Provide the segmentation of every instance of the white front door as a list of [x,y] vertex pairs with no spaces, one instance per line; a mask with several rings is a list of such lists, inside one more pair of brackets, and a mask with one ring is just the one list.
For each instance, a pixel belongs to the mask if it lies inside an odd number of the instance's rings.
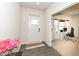
[[29,15],[29,41],[28,39],[29,43],[35,43],[40,42],[41,38],[41,29],[40,22],[41,24],[40,20],[41,21],[40,15]]

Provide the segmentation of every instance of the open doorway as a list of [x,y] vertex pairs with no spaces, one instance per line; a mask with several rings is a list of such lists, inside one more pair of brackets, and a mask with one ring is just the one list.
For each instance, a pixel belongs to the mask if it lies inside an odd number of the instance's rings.
[[65,32],[69,32],[69,19],[61,19],[61,16],[54,16],[53,22],[54,28],[54,33],[53,31],[54,35],[54,39],[62,39],[63,37],[63,33],[65,28]]
[[64,10],[57,13],[51,16],[54,18],[52,19],[53,23],[53,40],[50,42],[54,43],[51,45],[62,55],[79,55],[79,47],[78,49],[79,43],[79,3],[76,4],[68,8],[64,9]]

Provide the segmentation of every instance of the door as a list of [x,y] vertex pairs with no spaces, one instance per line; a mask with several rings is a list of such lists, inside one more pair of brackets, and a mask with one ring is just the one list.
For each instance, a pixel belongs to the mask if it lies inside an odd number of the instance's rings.
[[40,25],[41,21],[40,23],[41,20],[40,15],[29,15],[29,36],[30,40],[29,38],[29,43],[35,43],[40,42],[41,38],[41,29]]

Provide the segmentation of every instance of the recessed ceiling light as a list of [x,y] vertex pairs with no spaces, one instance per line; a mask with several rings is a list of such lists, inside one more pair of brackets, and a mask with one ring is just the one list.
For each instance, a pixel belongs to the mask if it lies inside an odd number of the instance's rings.
[[35,3],[38,5],[41,3],[37,2]]

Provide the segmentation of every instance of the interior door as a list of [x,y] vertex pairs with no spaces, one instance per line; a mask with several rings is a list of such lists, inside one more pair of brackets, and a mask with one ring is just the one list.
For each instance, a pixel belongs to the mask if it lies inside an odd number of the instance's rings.
[[35,43],[40,42],[41,38],[41,32],[40,21],[41,19],[39,15],[29,15],[29,34],[30,40],[29,38],[29,43]]

